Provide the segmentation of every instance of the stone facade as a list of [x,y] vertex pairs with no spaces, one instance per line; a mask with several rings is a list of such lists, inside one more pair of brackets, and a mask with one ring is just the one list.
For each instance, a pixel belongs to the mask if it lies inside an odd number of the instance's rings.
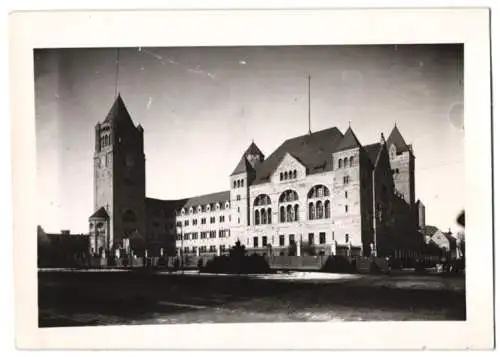
[[[90,235],[94,242],[106,242],[90,245],[95,252],[105,245],[107,250],[121,245],[132,237],[142,239],[150,256],[184,254],[195,255],[224,254],[239,241],[251,252],[276,255],[333,254],[372,255],[385,256],[393,254],[395,250],[414,250],[417,228],[414,187],[414,158],[411,146],[407,145],[396,127],[392,130],[387,142],[382,134],[376,143],[364,146],[359,142],[351,127],[343,134],[335,127],[287,140],[266,158],[253,141],[243,154],[229,178],[229,186],[227,191],[178,200],[160,200],[145,197],[145,165],[142,127],[133,124],[122,100],[119,96],[106,120],[96,126],[95,171],[94,195],[96,212],[90,218]],[[100,227],[110,227],[99,231],[95,229],[100,222]],[[96,239],[104,235],[106,240]]]

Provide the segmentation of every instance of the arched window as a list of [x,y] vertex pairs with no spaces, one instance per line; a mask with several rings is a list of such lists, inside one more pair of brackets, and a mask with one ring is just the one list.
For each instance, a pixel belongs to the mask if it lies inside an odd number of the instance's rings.
[[244,179],[242,179],[241,181],[241,185],[243,188],[244,184]]
[[283,173],[280,173],[280,181],[283,181]]
[[293,178],[293,174],[292,171],[289,171],[289,179],[292,179]]
[[136,221],[136,216],[132,210],[126,210],[124,213],[122,218],[124,222],[131,223],[137,222]]
[[315,219],[315,206],[313,202],[310,202],[309,205],[309,220],[311,220]]
[[293,216],[292,218],[293,212],[292,207],[291,205],[287,205],[286,210],[286,221],[289,222],[293,221]]
[[324,204],[324,217],[326,218],[330,218],[330,201],[328,200],[326,200]]
[[298,200],[298,195],[296,191],[292,190],[286,190],[288,191],[284,191],[280,196],[279,201],[280,203],[285,202],[289,202]]
[[351,168],[354,164],[354,158],[352,155],[349,159],[349,165]]
[[268,224],[271,224],[272,222],[272,211],[270,207],[267,210],[267,220]]
[[286,207],[282,206],[280,208],[280,222],[285,222],[286,220],[285,212],[285,208]]
[[317,185],[315,186],[309,190],[308,195],[308,199],[319,197],[326,197],[330,196],[330,194],[329,190],[326,186],[322,185]]
[[342,159],[338,159],[338,168],[342,168]]
[[288,178],[288,174],[286,171],[284,174],[284,179],[287,180]]
[[348,161],[347,157],[345,158],[344,159],[343,163],[344,167],[347,167],[348,165]]
[[260,223],[260,217],[259,210],[255,210],[255,214],[254,221],[255,225],[259,225]]
[[233,181],[233,188],[236,188],[237,184],[237,182],[235,181]]
[[317,219],[322,219],[323,217],[323,205],[321,201],[317,201],[316,206],[316,215]]
[[265,194],[259,194],[254,201],[254,206],[270,205],[271,204],[271,200],[269,196]]
[[297,221],[299,220],[299,205],[297,204],[295,204],[294,209],[294,220]]
[[260,211],[261,219],[261,224],[267,224],[267,220],[266,209],[262,208]]
[[296,179],[297,177],[297,170],[293,170],[293,178]]

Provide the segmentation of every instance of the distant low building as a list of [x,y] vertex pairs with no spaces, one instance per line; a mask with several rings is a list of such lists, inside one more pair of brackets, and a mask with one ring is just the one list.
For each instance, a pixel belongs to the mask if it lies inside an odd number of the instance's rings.
[[444,252],[446,256],[452,259],[460,258],[462,254],[458,251],[457,240],[450,231],[446,232],[441,231],[440,229],[434,226],[428,226],[430,225],[424,227],[423,232],[425,239],[425,243],[429,246],[430,244],[434,245]]

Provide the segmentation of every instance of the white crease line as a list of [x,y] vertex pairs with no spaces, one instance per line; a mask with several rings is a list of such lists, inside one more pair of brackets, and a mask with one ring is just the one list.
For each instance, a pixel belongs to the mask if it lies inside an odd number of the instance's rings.
[[206,309],[207,307],[208,306],[201,305],[197,305],[178,303],[165,301],[161,301],[157,304],[162,305],[173,306],[180,307],[184,307],[196,309]]

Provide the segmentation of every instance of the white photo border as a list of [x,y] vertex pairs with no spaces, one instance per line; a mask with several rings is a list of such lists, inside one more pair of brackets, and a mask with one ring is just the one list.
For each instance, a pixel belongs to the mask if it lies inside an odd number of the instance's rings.
[[[18,348],[39,349],[313,349],[488,349],[493,347],[494,315],[493,302],[492,181],[490,51],[490,17],[488,8],[450,9],[351,9],[309,10],[212,10],[19,12],[10,15],[10,51],[13,164],[13,193],[16,341]],[[390,44],[411,44],[464,43],[464,100],[467,249],[466,292],[467,320],[454,322],[381,322],[273,323],[112,326],[57,328],[38,328],[36,246],[36,151],[33,52],[35,48],[206,46]]]

